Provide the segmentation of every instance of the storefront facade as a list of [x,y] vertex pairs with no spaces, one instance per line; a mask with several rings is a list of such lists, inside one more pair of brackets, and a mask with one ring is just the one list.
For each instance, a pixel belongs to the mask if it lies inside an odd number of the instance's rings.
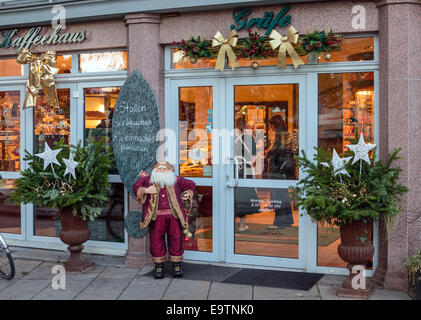
[[[95,7],[74,4],[67,7],[68,25],[60,34],[81,34],[80,41],[66,42],[65,36],[55,44],[31,45],[31,51],[57,50],[59,71],[55,76],[60,103],[60,111],[50,115],[42,93],[36,108],[21,110],[29,67],[16,64],[17,48],[33,27],[42,26],[39,35],[52,34],[54,30],[45,20],[13,25],[6,19],[2,30],[18,29],[10,40],[11,47],[7,48],[7,30],[0,45],[0,102],[2,110],[1,146],[2,206],[0,213],[0,231],[15,245],[50,248],[65,248],[57,237],[58,225],[54,210],[23,205],[19,208],[4,202],[19,171],[25,168],[24,151],[41,152],[45,141],[50,143],[60,138],[74,145],[91,133],[98,136],[110,134],[113,110],[121,87],[130,72],[136,69],[142,72],[154,91],[159,105],[162,128],[170,129],[171,147],[167,159],[176,164],[177,173],[196,182],[199,202],[195,238],[185,245],[185,259],[191,260],[346,275],[345,262],[339,258],[336,249],[340,242],[338,230],[317,224],[299,210],[288,196],[288,191],[296,185],[301,174],[297,168],[278,176],[271,173],[267,161],[272,128],[279,118],[288,135],[295,156],[300,149],[311,155],[316,147],[343,149],[357,129],[364,131],[365,141],[378,144],[381,158],[395,147],[402,147],[403,183],[412,190],[402,201],[401,219],[389,239],[385,241],[382,225],[375,224],[373,240],[376,250],[372,263],[367,266],[367,275],[388,287],[405,290],[406,282],[402,267],[405,258],[421,246],[421,224],[417,210],[419,189],[416,138],[421,130],[417,122],[421,88],[418,48],[421,42],[404,40],[421,27],[421,1],[387,1],[295,2],[261,6],[240,4],[252,11],[246,19],[264,17],[266,12],[273,12],[274,18],[288,6],[292,25],[302,34],[314,30],[330,29],[345,36],[342,51],[332,53],[332,60],[321,59],[315,64],[307,63],[296,69],[289,62],[286,69],[278,69],[275,58],[260,62],[258,69],[250,68],[251,61],[239,59],[240,67],[233,71],[227,64],[223,73],[215,69],[215,60],[200,60],[195,63],[181,59],[172,42],[197,37],[210,40],[218,30],[226,37],[232,25],[239,27],[233,10],[240,5],[223,0],[219,5],[176,8],[163,7],[158,0],[153,8],[128,8],[123,0],[107,14],[109,0],[95,8],[103,17],[84,17]],[[115,168],[110,174],[112,196],[101,217],[90,226],[93,232],[85,247],[91,252],[125,255],[127,266],[140,267],[150,260],[147,239],[131,239],[124,230],[124,216],[140,207],[124,187]],[[224,133],[247,129],[256,146],[251,156],[255,162],[252,173],[239,167],[235,138]],[[353,20],[362,9],[365,20],[353,25]],[[243,208],[245,198],[248,206],[257,207],[255,212]],[[276,27],[281,34],[286,34],[287,27]],[[240,37],[247,36],[247,30],[238,29]],[[47,6],[40,5],[33,10],[45,11]],[[268,29],[253,27],[263,35]],[[362,6],[359,12],[352,8]]]

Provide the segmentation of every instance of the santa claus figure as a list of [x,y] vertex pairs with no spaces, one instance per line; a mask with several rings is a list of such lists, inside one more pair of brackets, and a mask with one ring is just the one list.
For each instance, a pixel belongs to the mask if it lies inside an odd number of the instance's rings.
[[155,266],[155,278],[159,279],[164,277],[163,263],[166,259],[166,251],[165,235],[167,235],[169,258],[173,265],[173,277],[181,277],[183,274],[181,263],[183,255],[183,242],[184,236],[191,236],[188,227],[188,219],[182,205],[182,201],[188,201],[191,207],[195,190],[195,182],[175,175],[174,168],[169,162],[158,162],[153,166],[151,176],[144,173],[141,174],[138,180],[133,186],[133,190],[138,202],[142,203],[142,212],[143,218],[139,228],[145,228],[149,226],[150,240],[150,250]]

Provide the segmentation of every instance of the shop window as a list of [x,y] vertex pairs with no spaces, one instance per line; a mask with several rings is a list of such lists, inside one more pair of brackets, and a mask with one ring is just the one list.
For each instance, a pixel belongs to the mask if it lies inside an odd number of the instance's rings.
[[[118,242],[119,243],[124,242],[124,185],[120,183],[111,183],[110,191],[107,203],[103,208],[101,214],[93,221],[88,221],[88,226],[91,231],[90,240]],[[58,237],[61,229],[61,223],[58,209],[35,207],[34,234],[38,236],[54,237]],[[0,215],[0,222],[2,218]]]
[[91,233],[90,240],[118,242],[120,243],[124,242],[124,196],[125,192],[123,183],[110,183],[110,190],[107,203],[102,209],[101,214],[93,221],[88,222]]
[[[331,150],[335,148],[339,154],[344,152],[348,148],[345,146],[352,143],[348,140],[356,137],[356,133],[362,133],[367,143],[374,143],[374,72],[357,72],[355,73],[341,73],[319,74],[318,79],[318,89],[319,93],[318,110],[318,146],[326,150]],[[340,258],[337,252],[337,247],[340,242],[339,228],[336,226],[329,226],[318,224],[318,266],[341,267],[346,267],[346,262]],[[366,268],[372,268],[371,263]]]
[[191,211],[190,230],[193,236],[189,241],[183,244],[185,250],[197,251],[212,252],[213,234],[212,222],[213,220],[213,207],[212,205],[213,201],[212,186],[196,186],[197,204],[195,203]]
[[54,147],[54,142],[58,142],[63,138],[65,143],[69,145],[70,139],[70,89],[57,89],[57,93],[59,102],[59,108],[53,108],[48,104],[46,96],[41,89],[34,110],[34,153],[40,153],[44,151],[46,141],[50,147]]
[[[107,87],[105,88],[85,88],[84,91],[85,125],[85,129],[84,136],[86,141],[90,135],[98,139],[102,137],[106,137],[106,143],[112,148],[112,118],[119,93],[120,93],[120,87]],[[109,173],[112,174],[118,174],[118,173],[114,159],[113,161],[112,168]]]
[[190,58],[184,56],[183,52],[181,50],[173,49],[171,51],[171,61],[172,69],[184,69],[207,68],[215,68],[216,62],[216,58],[210,58],[188,59]]
[[54,73],[59,74],[64,74],[71,73],[72,65],[72,56],[70,55],[58,55],[56,59],[56,68]]
[[24,66],[23,65],[16,62],[16,58],[12,58],[14,59],[0,59],[0,77],[21,76],[23,75],[23,70]]
[[[70,89],[57,89],[57,93],[59,102],[59,108],[53,108],[48,104],[46,96],[42,90],[40,90],[36,105],[34,108],[34,130],[33,153],[42,153],[45,149],[45,142],[52,148],[54,144],[64,138],[64,143],[70,144]],[[58,209],[39,207],[34,207],[34,235],[56,237],[54,230],[54,222],[58,217]]]
[[212,149],[213,103],[213,87],[184,87],[179,89],[179,158],[180,166],[179,164],[180,175],[186,177],[212,177]]
[[0,166],[0,171],[20,171],[20,110],[21,106],[20,101],[20,91],[0,91]]
[[55,208],[51,208],[34,206],[34,235],[38,236],[53,237],[59,237],[59,233],[61,229],[61,225],[59,221],[59,211]]
[[318,78],[319,94],[319,99],[318,114],[319,119],[318,130],[319,147],[326,149],[336,148],[339,154],[345,151],[346,145],[351,143],[349,140],[355,137],[356,132],[363,133],[366,143],[374,143],[374,72],[357,72],[355,73],[341,73],[319,74]]
[[354,38],[345,38],[343,41],[342,46],[340,51],[334,51],[330,52],[332,58],[327,62],[324,58],[324,54],[322,54],[318,61],[322,63],[331,62],[338,62],[361,61],[370,61],[374,60],[374,37],[356,37]]
[[259,85],[235,86],[235,146],[235,155],[240,163],[240,179],[265,179],[298,180],[298,170],[294,156],[298,155],[299,145],[299,117],[298,110],[299,102],[298,98],[299,84],[276,84],[274,85]]
[[[330,60],[324,59],[325,53],[322,53],[319,58],[319,63],[336,62],[365,61],[369,61],[374,60],[374,37],[354,37],[352,38],[345,38],[343,41],[342,46],[340,51],[335,51],[329,52],[331,56]],[[214,68],[216,63],[216,58],[207,58],[191,59],[184,56],[182,51],[175,49],[171,49],[171,69],[184,69],[207,68]],[[277,57],[265,59],[258,59],[238,58],[239,67],[250,67],[253,62],[258,62],[259,66],[277,66]],[[287,55],[286,62],[287,65],[292,65],[292,59]],[[304,54],[301,58],[305,63],[307,58]],[[228,60],[227,67],[230,68],[230,64]]]
[[10,179],[0,179],[0,232],[4,233],[21,234],[21,207],[11,203],[5,201],[9,198],[14,186],[14,180]]
[[84,73],[89,72],[99,72],[114,71],[127,70],[127,51],[113,51],[111,52],[82,53],[79,56],[79,64],[80,72]]

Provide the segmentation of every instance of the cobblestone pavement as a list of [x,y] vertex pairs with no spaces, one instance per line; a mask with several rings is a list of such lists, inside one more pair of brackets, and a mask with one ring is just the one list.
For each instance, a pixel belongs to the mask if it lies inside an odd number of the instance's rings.
[[[91,261],[96,263],[95,268],[83,274],[75,273],[66,273],[65,289],[53,289],[52,280],[55,275],[52,271],[53,266],[62,263],[69,254],[65,252],[46,250],[38,250],[23,248],[12,248],[16,266],[16,277],[11,280],[0,279],[0,300],[17,299],[32,300],[94,300],[151,300],[233,300],[330,300],[345,299],[336,296],[337,287],[343,281],[344,276],[325,275],[308,291],[246,285],[229,284],[216,282],[167,277],[159,280],[144,275],[152,270],[152,265],[141,269],[124,268],[124,257],[93,255],[87,255]],[[406,293],[378,288],[374,290],[371,300],[409,300],[412,298]]]

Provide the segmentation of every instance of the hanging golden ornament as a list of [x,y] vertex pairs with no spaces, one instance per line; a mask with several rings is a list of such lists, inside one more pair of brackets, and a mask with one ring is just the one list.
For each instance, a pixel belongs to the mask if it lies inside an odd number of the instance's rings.
[[37,99],[40,85],[41,85],[46,96],[49,105],[54,108],[59,108],[58,98],[52,68],[56,66],[56,56],[55,51],[50,50],[45,52],[38,56],[29,51],[27,48],[22,48],[16,61],[20,64],[30,64],[28,80],[27,82],[25,99],[23,105],[23,109],[24,109],[36,106]]
[[253,70],[257,70],[259,67],[259,63],[255,61],[253,61],[251,65],[251,66]]
[[291,44],[297,44],[299,36],[298,32],[295,28],[291,26],[288,30],[287,36],[283,36],[278,32],[273,29],[269,36],[272,40],[269,41],[270,44],[273,50],[279,47],[278,52],[278,67],[286,68],[286,54],[288,53],[292,60],[296,70],[299,65],[305,64],[304,63]]
[[189,58],[190,62],[190,63],[194,64],[197,63],[198,60],[197,57],[191,57]]
[[215,70],[219,70],[224,71],[225,63],[225,57],[227,54],[232,70],[239,66],[237,59],[233,50],[236,46],[238,42],[238,35],[236,30],[232,30],[229,34],[228,39],[224,39],[221,33],[218,30],[217,32],[212,40],[212,47],[220,46],[217,57],[216,63]]
[[330,61],[332,58],[331,54],[330,53],[326,53],[324,56],[324,58],[326,61]]

